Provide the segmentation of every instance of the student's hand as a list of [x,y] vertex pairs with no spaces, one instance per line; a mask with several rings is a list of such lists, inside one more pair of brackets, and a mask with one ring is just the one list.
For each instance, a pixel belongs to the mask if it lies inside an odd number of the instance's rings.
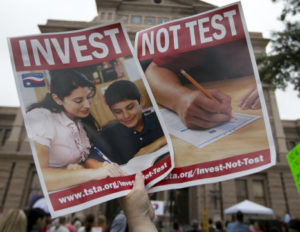
[[135,157],[142,156],[140,155],[148,154],[154,152],[160,148],[167,144],[167,142],[165,136],[161,136],[161,137],[157,139],[153,142],[152,143],[141,148],[134,156]]
[[258,93],[256,86],[252,87],[251,87],[244,97],[242,99],[239,104],[239,105],[243,110],[252,109],[254,110],[261,109],[261,105]]
[[212,90],[208,90],[212,96],[213,96],[220,102],[217,103],[206,96],[199,90],[190,90],[183,95],[177,105],[176,111],[184,124],[189,128],[194,129],[199,129],[203,128],[205,129],[213,127],[230,120],[231,116],[232,107],[231,106],[231,97],[225,94],[218,90]]
[[82,165],[78,164],[71,164],[67,165],[66,169],[69,170],[76,170],[84,168]]
[[99,168],[95,169],[91,169],[94,171],[94,179],[101,179],[109,177],[113,177],[124,176],[125,174],[120,168],[118,164],[112,164],[105,162],[103,162],[103,165]]
[[88,158],[85,162],[85,168],[89,168],[96,169],[102,167],[104,164],[105,163],[92,158]]
[[147,193],[145,189],[144,181],[144,177],[141,173],[137,173],[135,179],[134,186],[132,190],[128,195],[121,199],[121,206],[126,216],[129,228],[132,232],[141,231],[146,232],[150,232],[157,231],[153,223],[154,215],[154,211],[151,204]]

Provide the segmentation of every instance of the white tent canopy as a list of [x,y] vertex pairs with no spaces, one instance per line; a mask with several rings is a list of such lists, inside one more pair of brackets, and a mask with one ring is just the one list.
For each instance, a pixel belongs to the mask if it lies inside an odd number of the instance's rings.
[[251,214],[268,215],[272,215],[274,214],[272,209],[266,207],[250,201],[249,200],[245,200],[241,202],[226,209],[224,211],[225,214],[233,214],[238,212],[239,211],[243,213],[244,214]]

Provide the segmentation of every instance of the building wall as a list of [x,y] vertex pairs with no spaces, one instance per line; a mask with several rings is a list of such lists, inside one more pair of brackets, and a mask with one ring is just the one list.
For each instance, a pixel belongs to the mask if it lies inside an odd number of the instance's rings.
[[[194,187],[187,189],[157,193],[155,197],[168,203],[166,209],[167,215],[171,215],[169,206],[172,199],[176,200],[176,194],[187,201],[178,203],[188,215],[186,223],[194,219],[201,221],[203,207],[207,206],[210,217],[215,220],[226,219],[222,213],[224,209],[236,203],[244,197],[256,201],[260,201],[268,207],[273,208],[277,217],[282,218],[286,210],[292,217],[300,214],[300,200],[285,157],[289,150],[300,141],[300,120],[290,121],[284,121],[280,119],[274,92],[264,85],[264,92],[277,153],[277,165],[269,169],[256,174],[215,184]],[[20,110],[16,107],[0,107],[0,129],[2,129],[0,136],[0,207],[4,210],[11,208],[26,208],[33,193],[37,194],[41,193],[37,180],[33,161]],[[138,1],[106,0],[96,0],[96,4],[99,14],[90,22],[78,22],[54,20],[49,20],[46,25],[39,25],[41,32],[52,32],[74,30],[118,19],[124,18],[126,27],[133,43],[136,31],[155,25],[161,22],[202,12],[214,8],[214,6],[201,1],[193,0],[142,0]],[[268,43],[268,39],[263,38],[261,33],[254,32],[250,34],[255,55],[262,53]],[[106,212],[106,203],[88,210],[92,212]],[[258,189],[263,192],[263,197],[259,196]],[[135,17],[140,17],[139,23]]]

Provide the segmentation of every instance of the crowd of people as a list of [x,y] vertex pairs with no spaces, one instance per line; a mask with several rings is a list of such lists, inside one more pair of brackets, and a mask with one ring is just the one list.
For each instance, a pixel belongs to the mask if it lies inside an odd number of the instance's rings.
[[168,229],[155,225],[154,220],[154,212],[144,187],[142,175],[138,174],[136,178],[134,189],[125,197],[120,200],[122,210],[114,219],[110,225],[107,224],[106,216],[102,215],[87,214],[84,218],[80,217],[72,217],[67,216],[51,219],[50,215],[40,208],[32,208],[28,210],[13,209],[6,212],[0,217],[0,232],[85,232],[126,232],[128,231],[135,232],[139,231],[144,232],[169,231],[170,232],[257,232],[300,232],[300,219],[290,219],[287,221],[283,220],[280,224],[267,225],[261,221],[257,220],[255,221],[251,220],[247,223],[244,222],[242,213],[238,212],[235,216],[233,221],[223,223],[219,221],[214,222],[209,218],[208,230],[203,227],[197,220],[192,220],[191,225],[182,227],[176,222],[173,223],[172,228]]
[[8,211],[1,217],[0,230],[2,232],[102,232],[106,231],[107,227],[106,222],[106,218],[104,215],[100,215],[96,218],[94,214],[89,214],[84,218],[80,217],[76,217],[72,218],[68,216],[64,216],[57,218],[51,219],[50,215],[45,212],[40,208],[31,208],[33,209],[26,210],[12,209]]
[[0,232],[87,232],[124,231],[139,232],[137,231],[153,232],[157,231],[153,222],[154,218],[154,212],[144,185],[144,178],[141,173],[137,173],[134,186],[131,192],[126,196],[120,199],[120,203],[126,219],[126,225],[123,230],[113,230],[113,224],[109,228],[106,224],[106,218],[102,215],[97,217],[91,214],[86,216],[84,220],[80,220],[79,218],[73,218],[73,220],[69,220],[65,217],[55,218],[57,219],[51,219],[50,215],[40,208],[31,208],[27,210],[13,209],[4,212],[0,219]]
[[209,218],[208,225],[208,229],[204,228],[203,224],[201,225],[197,220],[193,220],[189,226],[184,226],[182,227],[176,222],[173,223],[173,227],[170,232],[225,232],[300,232],[300,219],[296,218],[294,219],[290,219],[290,216],[287,221],[285,216],[283,221],[276,221],[279,223],[267,223],[263,220],[249,220],[247,224],[244,221],[244,217],[243,213],[239,211],[233,217],[232,222],[226,221],[224,224],[220,221],[216,221],[215,223]]

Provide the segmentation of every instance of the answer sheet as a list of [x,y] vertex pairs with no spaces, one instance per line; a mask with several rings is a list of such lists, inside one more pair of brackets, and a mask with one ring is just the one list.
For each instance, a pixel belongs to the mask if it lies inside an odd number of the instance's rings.
[[260,116],[254,115],[245,114],[237,113],[233,113],[231,120],[219,126],[210,129],[202,130],[192,130],[186,127],[182,122],[176,113],[166,109],[161,109],[160,111],[163,117],[170,134],[171,134],[199,148],[201,148],[219,139],[223,138],[223,137],[232,133],[242,127],[260,118]]

